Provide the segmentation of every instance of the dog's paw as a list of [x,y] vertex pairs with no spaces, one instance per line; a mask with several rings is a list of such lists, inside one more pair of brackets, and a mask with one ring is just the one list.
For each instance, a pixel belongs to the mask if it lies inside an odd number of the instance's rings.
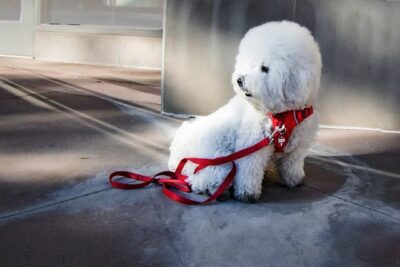
[[253,204],[257,203],[258,199],[259,198],[253,195],[245,194],[244,195],[236,196],[236,199],[244,203],[251,204]]
[[199,184],[193,183],[195,184],[190,184],[190,188],[193,193],[198,194],[209,195],[209,193],[207,189],[203,187],[199,186]]
[[292,188],[294,188],[302,185],[304,180],[304,176],[300,176],[296,177],[284,177],[279,180],[279,184],[282,186]]
[[208,196],[211,196],[210,191],[207,189],[200,189],[191,187],[191,191],[196,194]]
[[216,199],[219,201],[226,201],[232,198],[233,194],[233,192],[231,188],[226,190]]
[[293,188],[297,186],[302,184],[305,177],[304,169],[298,164],[288,165],[287,163],[286,165],[282,165],[278,167],[279,183],[282,185],[286,186],[290,188]]

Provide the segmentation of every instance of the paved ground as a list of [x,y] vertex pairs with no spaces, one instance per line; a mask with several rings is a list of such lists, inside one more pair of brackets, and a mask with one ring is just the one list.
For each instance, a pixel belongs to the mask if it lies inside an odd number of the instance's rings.
[[293,189],[278,186],[273,171],[268,174],[261,201],[257,204],[247,205],[233,200],[202,207],[189,207],[174,203],[162,196],[160,188],[155,186],[136,191],[111,190],[107,182],[107,174],[113,170],[126,169],[151,173],[165,168],[168,154],[168,145],[180,121],[159,115],[160,104],[159,73],[155,72],[66,64],[59,64],[0,57],[0,266],[400,266],[400,133],[391,133],[321,129],[317,141],[306,162],[307,177],[304,186]]

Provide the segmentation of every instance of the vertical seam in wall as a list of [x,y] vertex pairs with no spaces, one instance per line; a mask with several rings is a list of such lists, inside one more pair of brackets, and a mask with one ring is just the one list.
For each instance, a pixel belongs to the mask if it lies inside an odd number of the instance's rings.
[[34,1],[34,23],[33,36],[32,54],[32,58],[35,59],[36,59],[36,39],[37,27],[40,23],[41,22],[42,10],[42,1]]
[[166,28],[167,10],[167,6],[168,0],[164,0],[163,20],[162,38],[161,59],[161,95],[160,93],[161,100],[160,98],[161,106],[161,113],[165,112],[164,111],[164,104],[165,84],[165,56],[166,36]]
[[121,36],[119,36],[118,41],[118,47],[119,45],[118,49],[119,51],[118,56],[118,60],[117,65],[120,66],[121,66],[122,49],[123,41],[122,39],[124,38]]
[[293,9],[293,21],[295,21],[296,16],[296,12],[297,0],[294,0]]
[[[19,32],[18,39],[21,40],[21,39],[25,41],[24,39],[25,29],[26,26],[24,24],[25,18],[24,20],[25,10],[25,5],[29,4],[28,3],[21,0],[20,5],[20,17],[18,23],[19,21]],[[24,48],[20,41],[17,46],[18,47],[18,51],[17,54],[22,55],[20,54],[25,54]]]

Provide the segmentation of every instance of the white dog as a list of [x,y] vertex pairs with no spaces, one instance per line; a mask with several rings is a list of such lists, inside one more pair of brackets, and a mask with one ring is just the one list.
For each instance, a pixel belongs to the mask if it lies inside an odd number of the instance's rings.
[[[279,113],[290,110],[301,110],[314,104],[319,87],[322,63],[319,48],[309,31],[305,28],[293,22],[283,21],[266,23],[249,30],[241,41],[232,78],[233,87],[236,94],[227,104],[208,116],[196,118],[192,121],[184,122],[178,130],[170,148],[169,169],[175,170],[180,160],[185,157],[192,157],[213,158],[227,155],[250,146],[260,141],[271,133],[271,120],[267,113]],[[301,183],[305,175],[303,168],[304,162],[307,152],[313,141],[319,124],[319,112],[315,112],[297,126],[294,130],[283,152],[274,154],[274,146],[270,145],[248,156],[235,161],[237,165],[237,171],[233,184],[233,193],[236,199],[246,202],[254,202],[260,197],[263,177],[268,164],[272,161],[276,163],[281,183],[293,187]],[[231,168],[230,163],[218,166],[211,166],[195,174],[191,174],[194,168],[186,171],[189,176],[187,180],[194,192],[212,194],[218,187]]]

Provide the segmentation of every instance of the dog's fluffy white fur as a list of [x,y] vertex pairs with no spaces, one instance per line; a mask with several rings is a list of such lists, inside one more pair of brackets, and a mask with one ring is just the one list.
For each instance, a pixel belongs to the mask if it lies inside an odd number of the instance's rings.
[[[309,30],[293,22],[282,21],[280,22],[270,22],[250,29],[241,41],[232,78],[233,89],[237,93],[228,103],[210,115],[203,117],[199,117],[192,121],[184,122],[178,130],[170,148],[169,169],[175,170],[180,160],[185,157],[199,157],[212,158],[226,155],[250,146],[260,141],[271,133],[271,120],[266,116],[267,112],[280,112],[296,109],[302,109],[314,104],[319,87],[322,63],[318,45],[314,40]],[[275,161],[280,178],[280,182],[292,188],[301,183],[305,175],[303,169],[304,159],[317,131],[319,120],[319,114],[314,108],[314,113],[308,118],[295,128],[283,153],[274,153],[273,145],[268,146],[246,157],[237,160],[237,171],[233,185],[234,198],[247,202],[252,202],[260,198],[263,177],[268,164]],[[191,185],[193,192],[211,194],[216,190],[231,168],[230,164],[211,166],[194,175],[192,173],[194,166],[187,169],[186,173],[190,174],[187,180]],[[238,85],[238,78],[241,78],[242,84]]]

